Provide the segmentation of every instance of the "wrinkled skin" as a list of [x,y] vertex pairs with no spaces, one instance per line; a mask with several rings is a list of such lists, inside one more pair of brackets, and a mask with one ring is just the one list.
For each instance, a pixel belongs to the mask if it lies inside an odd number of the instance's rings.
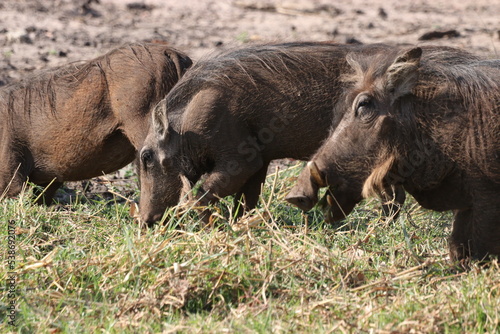
[[[331,127],[335,127],[341,117],[340,113],[332,112],[342,91],[341,77],[348,65],[345,57],[349,52],[379,53],[392,48],[384,45],[357,46],[328,43],[290,43],[275,45],[253,46],[229,52],[197,63],[157,107],[153,113],[153,125],[141,153],[141,196],[140,209],[142,221],[151,224],[160,219],[165,209],[178,203],[180,194],[181,177],[185,177],[193,185],[204,176],[197,197],[201,205],[216,203],[220,198],[235,194],[235,208],[242,201],[244,210],[249,210],[257,204],[269,163],[274,159],[286,158],[309,159],[327,136]],[[347,202],[343,211],[348,213],[355,203]]]
[[347,111],[336,129],[312,159],[330,186],[340,193],[359,192],[366,196],[383,194],[388,187],[403,186],[423,207],[438,211],[453,210],[455,214],[450,242],[450,256],[452,260],[462,261],[471,257],[481,260],[488,255],[500,255],[500,155],[500,126],[499,122],[500,102],[500,61],[481,61],[475,57],[457,50],[449,50],[431,57],[419,48],[412,48],[398,54],[387,54],[376,59],[351,57],[350,62],[355,73],[351,81],[353,85],[346,91]]
[[0,193],[6,192],[7,196],[14,196],[18,194],[27,180],[41,186],[48,186],[39,201],[49,204],[57,188],[65,181],[83,180],[118,170],[134,160],[137,151],[142,145],[149,129],[151,109],[173,86],[191,64],[191,60],[185,55],[167,46],[158,44],[127,44],[91,61],[68,65],[28,77],[21,81],[1,88],[0,95]]

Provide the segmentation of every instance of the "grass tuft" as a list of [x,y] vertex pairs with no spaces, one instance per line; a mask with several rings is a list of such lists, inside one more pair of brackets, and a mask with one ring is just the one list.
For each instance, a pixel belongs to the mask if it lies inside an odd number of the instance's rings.
[[[8,245],[7,221],[14,221],[16,254],[15,277],[17,315],[15,328],[7,323],[9,298],[6,290],[1,292],[0,311],[0,332],[49,332],[53,333],[110,332],[218,332],[241,333],[288,332],[451,333],[495,333],[500,329],[500,269],[495,259],[486,269],[473,264],[469,272],[458,271],[448,260],[446,239],[450,232],[451,215],[423,210],[411,199],[405,204],[403,214],[395,221],[383,221],[377,200],[365,201],[343,222],[334,226],[325,224],[320,210],[304,213],[285,204],[284,197],[298,174],[298,167],[269,174],[258,208],[237,221],[227,218],[233,209],[231,199],[224,199],[210,229],[203,225],[188,204],[168,210],[164,217],[165,224],[146,230],[132,223],[127,204],[114,200],[75,200],[71,206],[45,207],[32,204],[30,191],[26,191],[16,199],[5,199],[0,202],[0,213],[5,227],[0,237],[0,245]],[[10,270],[6,260],[0,263],[0,280],[6,283]],[[7,247],[0,247],[2,258],[7,258]]]

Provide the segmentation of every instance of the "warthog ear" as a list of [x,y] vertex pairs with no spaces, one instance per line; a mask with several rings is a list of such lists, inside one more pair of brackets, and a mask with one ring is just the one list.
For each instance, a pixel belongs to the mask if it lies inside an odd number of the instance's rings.
[[418,79],[418,70],[422,53],[422,50],[419,46],[406,51],[397,57],[395,61],[391,64],[387,70],[387,85],[386,87],[392,95],[392,101],[394,101],[398,98],[411,92]]
[[184,55],[180,53],[174,52],[165,52],[166,56],[173,62],[176,68],[177,72],[178,79],[180,79],[188,68],[192,66],[192,60],[186,55]]
[[159,102],[156,105],[153,110],[152,115],[152,121],[154,129],[156,134],[162,137],[164,137],[166,134],[168,127],[168,123],[166,107],[166,103],[165,99],[164,99]]

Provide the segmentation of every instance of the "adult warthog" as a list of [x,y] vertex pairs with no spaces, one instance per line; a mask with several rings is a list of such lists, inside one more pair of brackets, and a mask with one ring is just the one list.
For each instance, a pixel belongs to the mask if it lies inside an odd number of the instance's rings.
[[461,260],[470,257],[481,259],[489,254],[500,255],[500,60],[478,60],[468,55],[450,50],[427,58],[418,47],[396,53],[391,51],[374,57],[366,57],[353,54],[348,58],[353,70],[351,75],[345,78],[350,87],[345,92],[346,111],[339,125],[312,160],[309,165],[323,185],[328,185],[347,197],[361,193],[366,197],[374,194],[381,195],[393,186],[403,186],[423,207],[434,210],[454,210],[455,216],[450,242],[450,255],[453,260]]
[[[309,159],[327,136],[331,127],[335,127],[342,115],[334,109],[344,84],[340,79],[348,67],[345,56],[351,52],[372,55],[388,52],[392,47],[384,45],[353,46],[328,43],[289,43],[274,45],[261,45],[230,51],[198,63],[189,72],[156,108],[153,114],[153,125],[141,153],[141,192],[140,211],[142,220],[150,224],[160,219],[165,209],[178,203],[181,189],[181,176],[185,176],[193,185],[205,174],[199,193],[202,204],[215,203],[219,198],[234,194],[237,202],[244,197],[244,209],[251,209],[256,205],[269,163],[274,159],[284,158]],[[340,219],[353,208],[356,202],[331,203],[337,206],[333,219]]]
[[146,136],[151,119],[150,114],[151,108],[166,95],[192,63],[187,56],[168,46],[157,44],[128,44],[90,61],[68,65],[28,77],[19,82],[5,86],[0,91],[0,194],[5,193],[9,196],[14,196],[20,192],[24,183],[28,180],[38,185],[47,186],[42,201],[48,203],[62,182],[86,179],[115,171],[133,161]]

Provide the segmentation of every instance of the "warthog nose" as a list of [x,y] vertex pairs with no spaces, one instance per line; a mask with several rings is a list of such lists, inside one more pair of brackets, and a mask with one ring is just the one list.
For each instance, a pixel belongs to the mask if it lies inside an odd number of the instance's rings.
[[299,208],[304,211],[308,211],[312,209],[313,208],[315,203],[308,197],[303,195],[290,195],[285,198],[286,202],[287,201],[291,204]]
[[163,213],[157,213],[153,214],[148,214],[141,217],[141,222],[150,228],[154,226],[158,221],[160,221],[163,216]]

